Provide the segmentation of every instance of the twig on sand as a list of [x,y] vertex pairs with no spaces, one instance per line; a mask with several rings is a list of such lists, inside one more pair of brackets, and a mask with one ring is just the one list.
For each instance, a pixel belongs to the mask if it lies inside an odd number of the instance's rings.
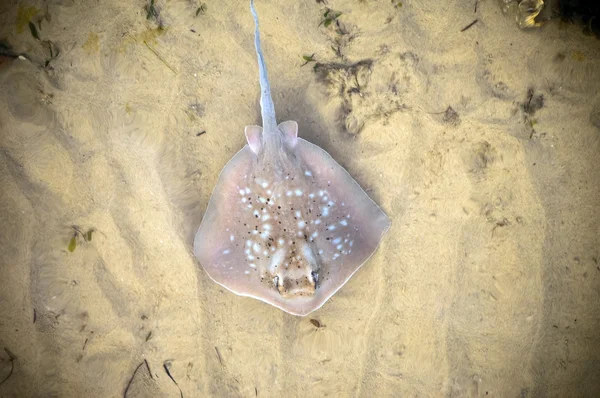
[[155,378],[152,375],[148,361],[145,359],[144,358],[144,362],[147,368],[149,374],[152,380],[153,379]]
[[4,384],[12,375],[14,370],[14,362],[17,358],[16,357],[11,351],[6,348],[4,348],[4,349],[8,356],[11,364],[11,368],[10,371],[6,377],[1,381],[0,380],[0,385]]
[[179,389],[181,398],[183,398],[183,394],[181,389],[178,384],[173,377],[170,372],[169,368],[171,364],[170,361],[166,361],[163,363],[163,367],[168,376],[174,383],[178,388]]
[[152,52],[176,75],[178,75],[177,74],[176,70],[167,63],[162,56],[147,43],[148,42],[144,40],[144,44],[148,47],[148,49]]
[[462,29],[461,28],[461,32],[463,32],[469,29],[473,26],[478,22],[478,19],[476,19],[468,25],[466,26]]
[[123,397],[126,398],[127,394],[128,391],[139,369],[144,363],[144,361],[142,361],[136,368],[131,377],[128,383],[124,392]]
[[216,346],[214,347],[219,361],[221,365],[222,367],[223,365],[223,363],[222,358],[219,351],[217,347]]

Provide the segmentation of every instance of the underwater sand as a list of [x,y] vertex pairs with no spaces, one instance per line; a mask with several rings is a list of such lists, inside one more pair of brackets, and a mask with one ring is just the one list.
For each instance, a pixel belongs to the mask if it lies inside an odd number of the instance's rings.
[[[583,35],[581,27],[551,22],[540,29],[521,31],[496,1],[461,1],[386,1],[327,1],[327,6],[342,13],[337,24],[321,25],[325,6],[312,0],[293,1],[257,0],[263,46],[279,121],[298,120],[301,136],[325,149],[348,170],[393,221],[376,254],[319,310],[302,319],[254,299],[238,297],[211,281],[192,254],[192,241],[222,167],[245,144],[244,125],[260,123],[258,74],[253,44],[253,23],[247,1],[211,2],[196,16],[200,2],[157,0],[158,18],[147,19],[143,1],[88,1],[8,3],[0,6],[0,39],[26,59],[4,59],[0,66],[0,391],[2,397],[179,397],[363,396],[368,397],[600,397],[600,40]],[[72,247],[73,226],[94,231],[88,243],[79,235]],[[304,66],[302,56],[314,54],[317,62]],[[26,21],[33,21],[40,40],[35,39]]]

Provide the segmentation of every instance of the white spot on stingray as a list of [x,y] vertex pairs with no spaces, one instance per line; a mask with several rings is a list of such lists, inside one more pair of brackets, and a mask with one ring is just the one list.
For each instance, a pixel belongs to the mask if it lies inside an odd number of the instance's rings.
[[231,250],[229,249],[227,249],[222,252],[222,253],[226,255],[226,254],[230,254],[231,252]]
[[312,237],[313,239],[317,237],[318,237],[318,232],[316,231],[311,235],[311,239]]
[[345,206],[345,202],[343,202],[342,201],[341,206]]
[[270,195],[272,195],[272,191],[271,190],[267,190],[267,194]]
[[322,220],[319,219],[315,220],[314,224],[315,223],[317,225],[321,223],[321,221]]
[[302,248],[302,253],[305,259],[308,260],[309,263],[316,263],[316,258],[315,260],[314,255],[311,249],[308,245],[304,245]]
[[324,201],[328,201],[328,196],[325,196],[321,199]]
[[250,273],[250,271],[246,270],[245,269],[244,274],[249,275]]
[[314,193],[310,193],[312,194],[309,194],[309,198],[313,199],[315,197]]
[[280,238],[279,240],[278,238],[278,243],[279,245],[283,245],[285,243],[284,239]]
[[252,241],[251,240],[247,240],[246,242],[246,246],[249,247],[253,246],[252,245]]
[[258,233],[258,231],[257,230],[253,230],[252,233],[253,235],[257,235]]
[[255,258],[254,256],[249,254],[247,257],[247,259],[251,261],[255,259]]
[[269,269],[271,273],[274,273],[276,268],[280,265],[283,260],[285,256],[285,250],[281,249],[280,249],[276,251],[276,252],[272,257],[269,265]]
[[270,215],[268,214],[264,214],[261,219],[263,222],[268,220],[270,219]]
[[245,195],[245,191],[241,189],[239,191],[240,195],[243,195],[241,196]]
[[297,189],[294,191],[296,196],[302,196],[302,192],[303,193],[301,190]]
[[245,193],[248,194],[252,191],[247,187],[245,189]]
[[264,230],[271,230],[272,228],[273,227],[269,224],[264,224],[263,227]]
[[307,170],[304,174],[307,176],[312,176],[312,173],[311,172]]
[[319,251],[318,249],[318,254],[321,255],[323,254],[323,250],[321,248]]
[[338,258],[340,256],[339,253],[335,253],[333,256],[333,258],[334,260]]
[[267,239],[269,236],[269,231],[266,231],[266,230],[262,232],[261,235],[261,236],[263,239]]
[[300,231],[298,231],[297,234],[298,237],[302,237],[303,235],[304,234]]
[[328,206],[332,207],[336,204],[332,201],[329,201],[328,204]]
[[246,197],[243,197],[241,200],[242,203],[246,203],[247,201]]
[[298,224],[298,228],[302,229],[305,227],[306,223],[303,221],[299,221]]
[[348,224],[346,220],[343,220],[339,222],[340,225],[347,226]]
[[250,263],[249,266],[253,268],[256,268],[256,264],[252,263]]
[[267,202],[266,199],[267,198],[259,197],[259,201],[264,204]]
[[268,187],[268,183],[265,181],[261,183],[261,187],[265,189]]
[[353,241],[350,241],[349,244],[350,247],[354,246],[353,245]]
[[246,206],[251,209],[252,207],[252,205],[250,204]]
[[324,207],[322,211],[322,215],[324,216],[328,216],[329,214],[329,208],[325,207]]
[[234,234],[230,235],[230,240],[232,243],[235,239],[234,235],[232,235]]
[[259,214],[258,210],[254,210],[253,214],[256,218],[257,216],[258,218]]
[[295,214],[296,217],[299,218],[301,217],[301,213],[300,211],[296,211]]
[[338,244],[343,240],[340,238],[335,238],[332,242],[337,245]]
[[321,198],[324,194],[324,191],[322,190],[321,189],[318,193],[318,194]]
[[291,196],[292,195],[292,191],[287,191],[286,194],[286,196]]
[[329,226],[327,229],[330,230],[335,230],[336,228],[336,226],[334,225]]
[[264,250],[263,253],[264,256],[267,256],[268,255],[268,251],[266,250]]
[[343,246],[344,245],[340,244],[336,246],[336,249],[341,251],[343,247]]

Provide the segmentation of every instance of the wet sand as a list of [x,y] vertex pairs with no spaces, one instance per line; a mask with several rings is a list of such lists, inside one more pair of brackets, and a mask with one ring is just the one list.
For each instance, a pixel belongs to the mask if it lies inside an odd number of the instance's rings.
[[[256,300],[236,296],[211,281],[192,255],[192,241],[221,168],[245,143],[243,126],[260,123],[259,92],[252,23],[247,1],[210,2],[196,15],[200,3],[189,1],[156,1],[157,16],[148,20],[142,3],[109,0],[0,6],[0,38],[25,59],[4,59],[0,72],[0,396],[181,396],[251,397],[302,396],[600,397],[600,210],[600,94],[600,41],[584,35],[580,27],[552,22],[539,29],[523,32],[495,1],[480,2],[475,13],[472,2],[404,1],[400,8],[390,1],[327,1],[327,6],[342,13],[338,24],[321,25],[325,6],[312,0],[295,2],[257,1],[264,51],[279,120],[298,120],[301,137],[322,147],[344,166],[392,219],[392,228],[371,260],[323,307],[305,318],[295,317]],[[74,225],[93,234],[89,243],[79,234],[74,252],[68,251]],[[303,66],[303,55],[314,54],[316,62]],[[35,39],[26,21],[33,21],[40,40]]]

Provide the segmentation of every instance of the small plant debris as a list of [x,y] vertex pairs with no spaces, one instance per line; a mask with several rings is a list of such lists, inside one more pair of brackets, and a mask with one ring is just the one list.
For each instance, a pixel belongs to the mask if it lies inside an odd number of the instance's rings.
[[395,0],[391,0],[391,2],[394,8],[398,9],[402,7],[403,5],[402,1]]
[[147,41],[144,40],[143,42],[150,51],[155,54],[158,59],[168,68],[176,75],[177,75],[177,71],[170,65],[169,65],[163,57],[154,49],[149,45]]
[[196,18],[198,15],[205,14],[207,10],[207,6],[206,3],[201,3],[197,9],[195,14]]
[[330,26],[333,22],[337,20],[342,14],[342,12],[336,11],[331,9],[327,7],[323,15],[323,19],[319,24],[318,26],[324,25],[326,27]]
[[28,24],[30,31],[33,37],[37,40],[41,40],[38,33],[36,26],[30,21],[29,20]]
[[83,239],[87,243],[91,242],[93,237],[93,233],[96,231],[94,227],[84,232],[80,227],[76,225],[72,225],[71,227],[74,231],[74,233],[68,244],[68,251],[72,253],[76,250],[79,239]]
[[77,237],[78,236],[74,235],[69,242],[68,249],[69,252],[74,252],[76,248],[77,244]]
[[[533,139],[537,132],[534,126],[537,124],[537,120],[533,118],[534,114],[540,109],[544,107],[544,98],[543,94],[536,94],[534,88],[529,88],[527,92],[527,97],[525,102],[521,104],[521,108],[523,112],[524,122],[530,130],[529,139]],[[543,136],[544,134],[540,135]]]
[[1,381],[0,382],[0,386],[6,382],[12,375],[14,371],[14,363],[17,358],[16,357],[12,352],[5,347],[4,346],[4,350],[8,356],[8,358],[11,364],[11,368],[7,376]]
[[41,23],[43,19],[49,21],[51,16],[47,13],[42,17],[37,20],[37,27],[31,20],[27,21],[27,25],[31,34],[33,38],[40,42],[46,48],[49,53],[50,57],[44,62],[43,67],[48,68],[51,61],[57,58],[60,53],[60,50],[58,50],[53,42],[49,40],[43,40],[40,35],[41,27]]
[[221,364],[222,367],[223,365],[223,363],[222,358],[219,351],[217,347],[215,345],[214,349],[215,347],[216,354],[220,364]]
[[539,109],[543,108],[544,104],[544,98],[543,94],[536,94],[533,88],[529,88],[527,94],[527,98],[525,102],[522,107],[523,111],[528,115],[533,116]]
[[443,119],[444,123],[450,124],[455,126],[459,124],[460,123],[460,119],[458,113],[450,106],[448,106],[448,107],[444,113]]
[[18,34],[25,32],[25,27],[30,23],[31,19],[43,11],[33,6],[29,7],[25,7],[20,4],[17,12],[16,25],[16,30]]
[[320,329],[325,327],[325,325],[318,320],[316,319],[310,319],[310,322],[315,328]]
[[180,392],[180,397],[183,398],[183,393],[177,382],[175,380],[171,374],[170,371],[171,362],[170,361],[166,361],[163,363],[163,367],[165,371],[168,376],[178,388]]
[[159,15],[158,11],[155,6],[155,0],[149,0],[149,2],[145,7],[146,13],[146,17],[148,20],[153,19],[158,19]]
[[476,19],[469,24],[463,28],[462,28],[460,32],[464,32],[469,29],[473,26],[478,22],[478,19]]
[[43,41],[43,43],[47,46],[50,56],[44,63],[44,67],[48,69],[50,62],[57,58],[60,54],[60,50],[56,48],[53,42],[49,41]]
[[312,55],[303,55],[302,59],[303,58],[305,62],[301,65],[301,67],[306,65],[311,62],[316,62],[314,58],[314,54],[315,56],[314,52]]
[[137,366],[132,375],[127,385],[123,394],[123,398],[127,397],[127,394],[130,387],[138,371],[143,364],[144,366],[145,361],[144,359],[138,366]]

